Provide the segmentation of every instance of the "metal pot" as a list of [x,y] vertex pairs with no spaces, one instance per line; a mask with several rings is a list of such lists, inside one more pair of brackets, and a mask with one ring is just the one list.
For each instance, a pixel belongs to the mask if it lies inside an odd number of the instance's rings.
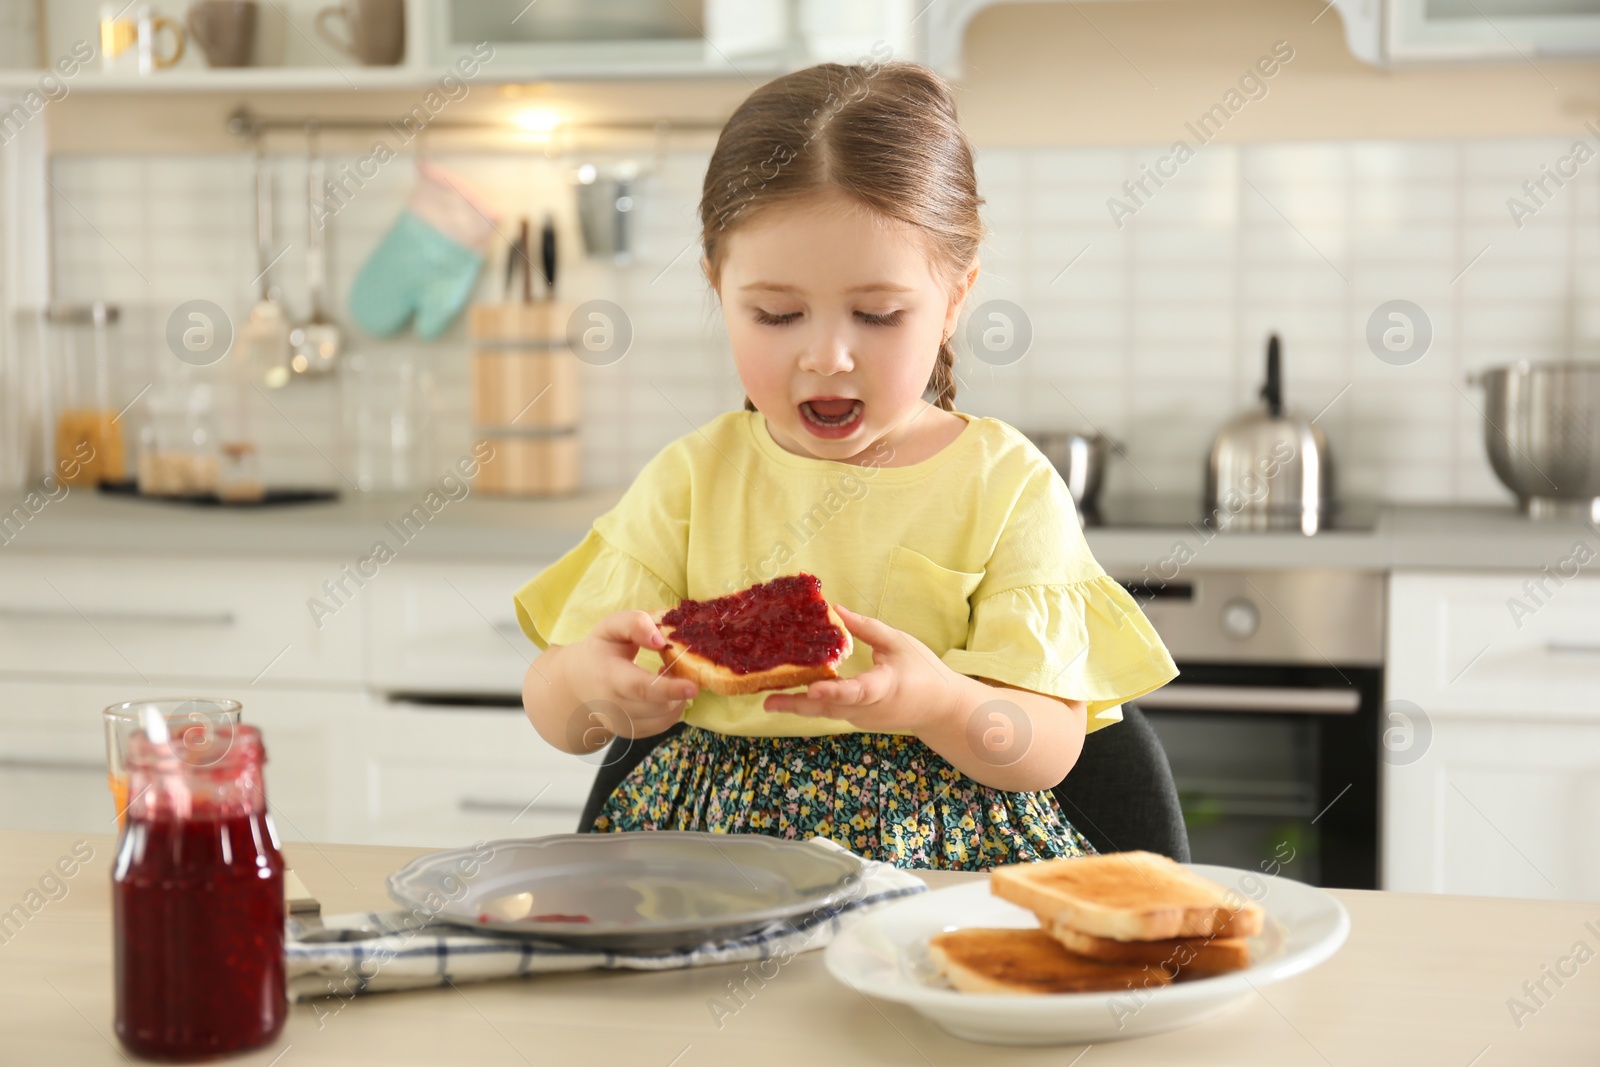
[[1095,508],[1102,481],[1107,450],[1116,447],[1101,434],[1087,435],[1069,431],[1030,431],[1025,435],[1050,461],[1063,478],[1075,503],[1081,511],[1092,512]]
[[1600,522],[1600,362],[1519,363],[1488,369],[1473,380],[1485,388],[1485,445],[1494,474],[1516,495],[1523,512],[1534,518],[1577,516]]
[[1241,414],[1221,430],[1213,442],[1207,472],[1205,522],[1216,529],[1273,530],[1297,530],[1308,535],[1317,533],[1329,515],[1333,504],[1332,463],[1324,433],[1310,420],[1283,407],[1280,340],[1274,334],[1269,339],[1266,361],[1266,379],[1260,393],[1264,406]]

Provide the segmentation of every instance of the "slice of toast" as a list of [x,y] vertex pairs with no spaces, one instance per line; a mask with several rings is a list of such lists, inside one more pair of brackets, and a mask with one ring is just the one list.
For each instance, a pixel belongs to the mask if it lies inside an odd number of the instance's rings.
[[1208,977],[1248,967],[1250,962],[1248,942],[1243,938],[1176,938],[1145,941],[1122,941],[1085,934],[1068,926],[1052,923],[1047,926],[1048,932],[1068,950],[1082,956],[1103,962],[1130,965],[1152,965],[1180,980]]
[[929,940],[929,956],[955,988],[964,992],[1041,994],[1140,989],[1168,984],[1171,978],[1154,966],[1103,963],[1072,953],[1042,929],[968,928],[939,933]]
[[[661,652],[666,673],[695,682],[701,688],[726,696],[789,688],[838,677],[838,665],[853,652],[852,636],[831,604],[821,597],[820,583],[814,576],[803,574],[783,576],[728,596],[706,601],[682,600],[677,608],[664,610],[651,615],[667,641]],[[767,640],[792,640],[811,649],[830,644],[835,650],[820,663],[778,662],[743,671],[715,659],[714,647],[743,648]],[[694,636],[685,637],[669,619],[679,620],[687,614],[695,618],[684,630]],[[698,647],[701,639],[714,643],[711,649]],[[782,650],[764,658],[781,660]]]
[[1255,936],[1261,932],[1264,913],[1259,905],[1200,876],[1168,858],[1153,853],[1137,851],[1000,866],[991,873],[991,892],[1036,913],[1045,926],[1059,925],[1099,937],[1122,941],[1143,941],[1183,937],[1229,938]]

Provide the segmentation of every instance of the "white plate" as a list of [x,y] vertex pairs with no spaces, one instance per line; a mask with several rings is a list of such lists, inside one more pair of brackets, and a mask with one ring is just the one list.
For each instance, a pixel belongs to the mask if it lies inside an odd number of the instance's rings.
[[1322,890],[1279,876],[1203,864],[1187,864],[1191,870],[1243,895],[1247,885],[1267,913],[1262,935],[1250,939],[1252,966],[1229,974],[1122,993],[1020,994],[976,994],[955,991],[939,976],[927,953],[928,938],[942,931],[968,927],[1038,927],[1034,913],[991,894],[988,879],[913,897],[864,915],[846,927],[826,950],[825,962],[833,977],[862,993],[907,1004],[954,1035],[977,1042],[1018,1045],[1077,1044],[1142,1036],[1188,1025],[1223,1011],[1253,994],[1254,990],[1307,970],[1331,957],[1349,936],[1349,915],[1340,903]]
[[745,934],[775,922],[834,907],[863,873],[860,859],[845,850],[760,835],[662,831],[571,834],[504,840],[421,856],[390,876],[387,887],[393,900],[438,920],[500,933],[582,945],[587,948],[635,951],[672,951]]

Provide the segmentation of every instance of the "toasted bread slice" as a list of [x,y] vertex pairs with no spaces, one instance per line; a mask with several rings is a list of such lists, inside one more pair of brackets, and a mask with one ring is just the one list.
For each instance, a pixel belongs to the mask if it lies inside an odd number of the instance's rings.
[[[775,665],[769,668],[742,673],[690,649],[682,639],[674,640],[679,628],[664,622],[674,609],[665,609],[651,615],[667,642],[661,652],[666,674],[690,680],[703,689],[726,696],[733,696],[806,685],[812,682],[839,677],[838,666],[853,650],[852,636],[830,602],[820,601],[825,606],[827,623],[837,630],[841,647],[837,654],[820,664],[808,665],[791,663]],[[776,579],[727,597],[702,603],[715,607],[722,601],[733,602],[783,580]],[[735,613],[730,608],[730,618],[735,619],[734,626],[752,624],[739,622]]]
[[1152,965],[1180,980],[1212,976],[1248,967],[1250,962],[1248,942],[1243,938],[1176,938],[1145,941],[1122,941],[1090,935],[1060,924],[1047,924],[1048,932],[1068,950],[1082,956],[1104,962],[1128,965]]
[[1086,934],[1121,941],[1143,941],[1183,937],[1235,938],[1259,935],[1264,921],[1261,906],[1198,875],[1164,856],[1137,851],[1000,866],[991,873],[991,892],[1036,913],[1045,926],[1062,925]]
[[939,933],[929,941],[930,956],[951,984],[963,992],[1044,994],[1139,989],[1169,984],[1170,977],[1154,966],[1103,963],[1072,953],[1042,929],[969,928]]

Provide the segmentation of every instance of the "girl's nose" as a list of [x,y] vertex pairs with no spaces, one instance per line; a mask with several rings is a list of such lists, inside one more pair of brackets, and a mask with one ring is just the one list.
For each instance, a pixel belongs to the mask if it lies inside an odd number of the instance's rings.
[[829,328],[818,330],[807,346],[800,361],[801,369],[820,375],[829,375],[850,370],[853,366],[847,331]]

